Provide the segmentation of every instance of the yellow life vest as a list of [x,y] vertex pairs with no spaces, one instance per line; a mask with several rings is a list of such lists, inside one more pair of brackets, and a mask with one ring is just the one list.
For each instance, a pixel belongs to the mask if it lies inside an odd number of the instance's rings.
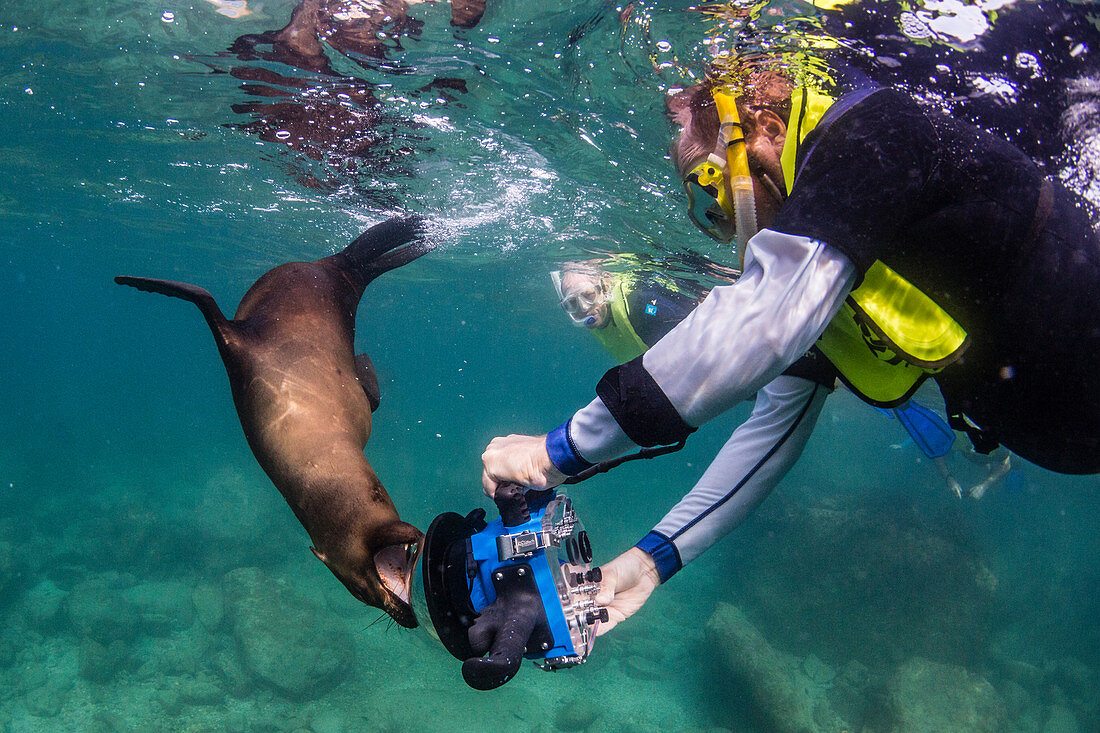
[[[925,379],[959,358],[969,344],[966,331],[928,296],[879,260],[866,271],[861,285],[850,293],[841,309],[828,325],[816,345],[840,373],[842,381],[863,400],[880,407],[892,407],[904,403]],[[796,158],[801,142],[817,125],[835,100],[811,90],[799,89],[792,96],[792,108],[787,136],[781,155],[784,183],[789,193],[794,183]]]
[[958,359],[969,344],[967,332],[930,298],[880,261],[876,261],[867,271],[860,286],[851,292],[840,310],[827,327],[817,343],[818,348],[837,368],[845,384],[864,400],[881,407],[894,407],[906,401],[926,378]]
[[797,154],[805,138],[817,125],[834,102],[834,98],[803,87],[798,89],[792,94],[790,118],[787,129],[787,134],[781,154],[781,162],[785,188],[789,194],[795,178],[795,169]]
[[603,347],[607,350],[618,363],[624,363],[644,353],[649,348],[635,331],[630,321],[629,305],[626,298],[631,289],[625,280],[617,279],[612,285],[608,304],[610,308],[610,319],[604,327],[590,330]]

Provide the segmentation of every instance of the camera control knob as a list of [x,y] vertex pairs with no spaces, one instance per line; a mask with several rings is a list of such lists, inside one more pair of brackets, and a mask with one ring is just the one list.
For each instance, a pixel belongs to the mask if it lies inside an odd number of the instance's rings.
[[605,608],[600,608],[595,611],[588,611],[585,616],[586,623],[589,625],[593,625],[596,621],[607,622],[609,618],[608,610]]

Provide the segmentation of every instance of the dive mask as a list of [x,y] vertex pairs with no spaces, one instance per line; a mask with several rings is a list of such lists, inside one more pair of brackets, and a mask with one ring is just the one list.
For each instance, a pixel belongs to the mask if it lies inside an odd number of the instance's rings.
[[707,159],[693,169],[684,179],[683,183],[688,199],[688,214],[693,223],[701,230],[716,241],[723,242],[729,241],[733,232],[732,222],[736,216],[725,185],[725,161],[718,162],[717,156],[712,152]]
[[437,638],[452,655],[463,662],[461,675],[472,688],[486,690],[501,686],[516,674],[525,656],[547,671],[584,664],[590,652],[599,622],[607,620],[607,610],[595,607],[601,571],[591,566],[592,547],[568,497],[551,491],[525,493],[515,485],[498,488],[495,498],[501,517],[486,523],[484,510],[477,509],[464,517],[453,512],[440,515],[432,523],[423,539],[419,573],[422,586],[414,582],[414,608],[422,624],[429,618]]
[[551,275],[559,298],[560,305],[570,318],[574,325],[592,327],[598,321],[594,311],[608,302],[610,295],[602,277],[597,272],[593,276],[595,282],[593,286],[577,291],[572,291],[568,295],[564,293],[562,284],[563,276],[561,271],[553,271]]
[[[725,87],[715,87],[712,91],[720,122],[719,132],[715,149],[705,160],[690,171],[683,180],[689,203],[688,217],[707,235],[720,242],[727,242],[736,237],[739,249],[756,233],[756,217],[754,191],[748,164],[747,150],[735,98]],[[725,184],[729,175],[729,187]]]

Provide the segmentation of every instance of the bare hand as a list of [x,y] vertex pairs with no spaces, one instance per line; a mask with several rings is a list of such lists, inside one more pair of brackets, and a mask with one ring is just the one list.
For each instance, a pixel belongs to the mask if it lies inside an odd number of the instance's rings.
[[608,621],[602,622],[597,629],[597,636],[603,635],[639,610],[660,582],[659,576],[652,557],[641,549],[634,547],[602,566],[602,578],[596,600],[597,606],[606,608],[609,616]]
[[514,483],[531,489],[546,489],[561,484],[567,476],[556,468],[549,458],[545,443],[545,436],[510,435],[494,438],[482,455],[483,467],[482,485],[486,495],[493,498],[498,487]]

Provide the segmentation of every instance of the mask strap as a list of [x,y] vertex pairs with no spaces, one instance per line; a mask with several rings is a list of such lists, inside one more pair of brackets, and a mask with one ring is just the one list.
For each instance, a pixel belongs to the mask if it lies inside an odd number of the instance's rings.
[[560,270],[551,271],[550,275],[554,284],[556,292],[558,297],[559,303],[564,300],[564,296],[562,286],[562,274]]

